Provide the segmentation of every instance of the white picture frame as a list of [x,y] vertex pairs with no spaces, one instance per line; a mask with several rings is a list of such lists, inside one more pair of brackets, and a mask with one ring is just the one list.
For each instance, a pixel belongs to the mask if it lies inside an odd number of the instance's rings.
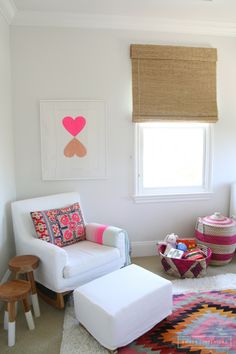
[[107,178],[107,107],[104,101],[100,100],[40,100],[40,119],[42,175],[43,180],[63,180],[94,179]]

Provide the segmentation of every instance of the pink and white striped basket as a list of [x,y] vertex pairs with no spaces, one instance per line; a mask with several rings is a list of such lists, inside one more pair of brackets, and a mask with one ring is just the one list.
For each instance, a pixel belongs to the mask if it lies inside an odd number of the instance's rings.
[[223,265],[228,263],[231,261],[236,249],[236,223],[234,219],[228,218],[217,212],[210,216],[203,217],[199,217],[196,224],[195,231],[195,235],[197,239],[203,244],[212,249],[212,256],[210,262],[211,265]]

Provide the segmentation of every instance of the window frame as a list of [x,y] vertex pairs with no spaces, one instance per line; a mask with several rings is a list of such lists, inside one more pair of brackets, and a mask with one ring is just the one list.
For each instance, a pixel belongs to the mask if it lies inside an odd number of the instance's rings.
[[135,174],[134,178],[135,182],[135,193],[133,197],[136,203],[148,202],[171,201],[198,200],[202,200],[209,199],[213,193],[212,188],[212,180],[213,152],[212,146],[213,144],[213,124],[209,123],[193,123],[189,122],[188,124],[197,124],[204,127],[204,146],[203,167],[203,185],[200,187],[186,187],[148,188],[143,188],[142,171],[142,161],[143,141],[142,136],[143,132],[142,127],[150,123],[135,123]]

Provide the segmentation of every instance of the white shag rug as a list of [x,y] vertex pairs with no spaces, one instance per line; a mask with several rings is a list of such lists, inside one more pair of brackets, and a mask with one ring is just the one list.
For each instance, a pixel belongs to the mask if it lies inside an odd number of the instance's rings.
[[[105,354],[110,353],[106,349],[99,344],[83,327],[79,326],[78,322],[75,317],[74,310],[73,301],[70,301],[67,305],[65,312],[63,332],[60,354]],[[172,281],[173,285],[173,294],[178,294],[180,293],[193,292],[215,290],[236,289],[236,274],[227,273],[227,274],[214,276],[210,277],[206,277],[197,279],[181,279]]]

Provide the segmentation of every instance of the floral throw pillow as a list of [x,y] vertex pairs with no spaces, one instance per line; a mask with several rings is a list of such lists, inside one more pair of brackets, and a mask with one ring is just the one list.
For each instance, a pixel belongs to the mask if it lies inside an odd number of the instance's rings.
[[33,221],[38,238],[47,242],[52,243],[60,247],[63,247],[80,241],[85,239],[85,227],[79,203],[76,203],[70,206],[58,209],[54,209],[41,211],[37,211],[31,212],[31,216]]

